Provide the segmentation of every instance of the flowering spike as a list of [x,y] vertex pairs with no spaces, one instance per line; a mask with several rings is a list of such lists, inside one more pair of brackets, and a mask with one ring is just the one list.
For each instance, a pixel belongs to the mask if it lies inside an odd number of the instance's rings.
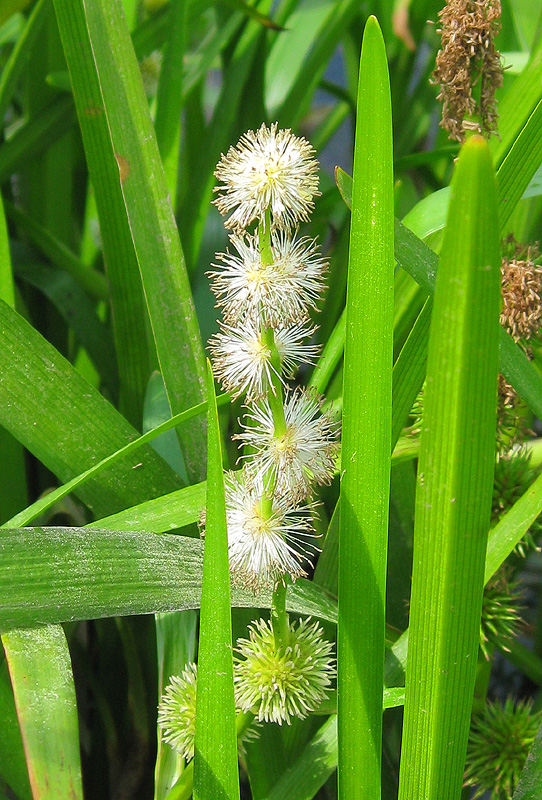
[[225,478],[226,506],[230,567],[234,579],[256,590],[262,585],[272,584],[287,573],[294,580],[305,575],[302,563],[310,560],[316,549],[310,542],[314,535],[311,518],[312,506],[295,508],[291,502],[275,498],[271,500],[271,514],[266,514],[262,508],[262,498],[265,493],[262,479],[249,480],[245,470],[234,473],[227,473]]
[[314,149],[304,138],[294,136],[290,130],[279,130],[276,122],[268,129],[264,123],[257,132],[249,131],[242,136],[236,147],[231,147],[225,157],[223,154],[215,172],[215,177],[226,185],[214,189],[221,193],[214,202],[222,215],[234,211],[224,223],[233,230],[246,229],[255,220],[263,222],[266,210],[270,209],[272,227],[293,229],[300,221],[306,221],[313,206],[313,197],[318,194],[317,162],[314,157]]
[[259,476],[269,474],[273,476],[277,494],[290,496],[300,500],[310,496],[312,483],[329,484],[335,472],[339,446],[337,439],[339,425],[329,413],[320,414],[322,399],[314,392],[298,389],[288,393],[284,401],[285,431],[280,435],[276,434],[274,419],[268,400],[264,400],[258,405],[251,407],[248,416],[250,422],[237,437],[254,450],[250,457],[249,470]]
[[211,287],[223,312],[224,320],[231,325],[247,317],[256,322],[262,319],[265,325],[272,327],[306,320],[310,309],[315,307],[323,289],[323,276],[327,267],[326,261],[318,255],[316,240],[312,240],[305,237],[299,239],[285,231],[274,231],[271,236],[272,264],[265,264],[261,258],[259,236],[231,234],[230,241],[237,253],[216,254],[220,265],[214,264],[216,270],[208,273],[212,281]]
[[[234,327],[230,325],[221,324],[221,331],[214,336],[210,342],[214,373],[225,389],[235,397],[246,391],[248,400],[262,397],[271,388],[273,367],[272,362],[273,353],[266,340],[265,333],[259,325],[247,318]],[[314,333],[314,328],[298,323],[287,327],[277,327],[274,332],[274,342],[279,355],[283,374],[287,378],[291,378],[300,363],[312,361],[319,351],[317,346],[303,344],[302,341]]]

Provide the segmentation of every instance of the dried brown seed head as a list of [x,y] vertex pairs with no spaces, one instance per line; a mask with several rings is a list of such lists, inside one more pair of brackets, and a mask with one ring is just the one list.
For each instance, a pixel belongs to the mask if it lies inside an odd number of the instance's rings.
[[[494,39],[499,30],[501,10],[500,0],[448,0],[445,7],[439,12],[442,47],[437,56],[432,82],[440,85],[439,99],[443,104],[441,125],[449,132],[450,138],[464,142],[466,130],[473,130],[488,135],[496,131],[498,117],[496,108],[495,91],[503,84],[503,71],[500,56],[494,45]],[[476,97],[472,90],[476,87]]]

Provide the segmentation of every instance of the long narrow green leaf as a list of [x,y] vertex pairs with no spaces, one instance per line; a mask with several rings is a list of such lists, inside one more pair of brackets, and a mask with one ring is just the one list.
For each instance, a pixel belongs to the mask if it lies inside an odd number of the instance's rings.
[[393,193],[391,111],[388,70],[384,42],[376,18],[370,17],[366,25],[362,46],[355,141],[350,250],[348,281],[343,404],[342,474],[340,500],[338,667],[339,798],[349,800],[362,796],[368,800],[380,797],[383,665],[384,661],[386,560],[391,448],[393,285]]
[[[14,708],[12,692],[8,677],[0,673],[0,718],[2,722],[0,737],[0,774],[14,792],[26,797],[30,797],[30,791],[18,723]],[[27,490],[23,447],[5,428],[0,427],[0,472],[4,477],[0,486],[0,522],[18,511],[27,504]],[[13,308],[15,304],[15,291],[10,256],[8,235],[2,201],[0,196],[0,298]]]
[[[27,495],[26,474],[23,448],[10,432],[0,425],[0,474],[5,476],[0,485],[0,522],[9,518],[27,504],[28,500]],[[13,308],[15,307],[15,288],[10,253],[8,233],[1,195],[0,197],[0,299]]]
[[154,533],[163,533],[176,530],[200,521],[202,511],[205,507],[206,487],[206,482],[202,482],[162,496],[153,500],[147,501],[110,516],[102,518],[96,523],[87,527],[94,527],[98,524],[108,530],[123,530],[142,531],[152,529]]
[[498,171],[506,159],[515,143],[520,139],[522,131],[531,117],[541,98],[542,60],[542,39],[539,38],[537,45],[533,51],[526,67],[514,81],[499,104],[499,137],[493,137],[489,144],[494,160],[495,167]]
[[327,342],[310,379],[309,385],[316,388],[318,392],[324,392],[338,364],[342,358],[346,331],[346,315],[343,311]]
[[208,361],[207,395],[209,400],[208,418],[207,497],[205,544],[202,580],[195,735],[194,778],[194,800],[237,800],[240,796],[237,757],[237,744],[233,679],[232,630],[226,509],[220,432],[212,371]]
[[195,407],[170,419],[107,456],[94,465],[59,488],[48,493],[9,521],[8,526],[14,527],[25,526],[39,515],[43,513],[69,494],[83,486],[119,461],[125,458],[162,433],[172,429],[177,424],[193,417],[205,410],[206,404],[202,403]]
[[47,12],[47,0],[38,0],[28,19],[26,25],[2,70],[0,81],[0,119],[4,118],[18,80],[23,72],[29,53],[39,33]]
[[542,725],[541,725],[532,746],[512,799],[513,800],[538,800],[542,794]]
[[68,130],[72,127],[75,117],[75,112],[72,97],[61,97],[47,108],[29,124],[24,125],[11,139],[0,146],[0,184],[4,183],[12,174],[28,164],[31,160],[39,157]]
[[2,722],[0,729],[0,791],[5,787],[19,800],[32,800],[31,788],[29,782],[24,750],[14,701],[12,688],[6,663],[4,659],[0,665],[0,718]]
[[[335,713],[321,726],[292,765],[286,770],[281,778],[265,796],[264,800],[311,800],[337,767],[337,718]],[[383,709],[400,706],[404,703],[404,690],[400,689],[384,690]]]
[[[503,374],[538,417],[542,417],[542,377],[523,351],[505,330],[499,330],[500,368]],[[412,275],[418,283],[426,289],[431,296],[434,292],[434,288],[439,257],[411,231],[395,219],[395,257],[398,266],[403,268]],[[336,169],[337,184],[347,205],[351,206],[352,184],[351,178],[341,169]]]
[[[92,479],[96,479],[100,474],[160,435],[174,428],[178,424],[206,411],[207,403],[202,403],[197,406],[171,418],[120,448],[65,484],[50,492],[9,520],[5,527],[16,527],[25,526],[69,494],[75,491]],[[158,503],[149,505],[147,501],[118,514],[107,517],[108,521],[114,522],[122,528],[122,520],[135,520],[153,522],[163,526],[160,530],[165,530],[186,525],[199,519],[199,512],[204,503],[198,504],[205,484],[196,484],[169,496],[157,498]],[[222,405],[230,400],[229,395],[221,395],[217,400],[217,404]],[[174,520],[180,514],[183,520],[177,525],[170,523],[173,516]],[[170,504],[170,508],[165,508],[165,504]],[[141,529],[146,527],[144,523]]]
[[183,81],[185,46],[187,35],[189,0],[172,0],[169,4],[168,14],[169,18],[168,35],[164,46],[157,93],[155,121],[156,138],[163,163],[173,210],[176,211],[181,119],[183,100]]
[[542,475],[540,475],[527,490],[489,533],[486,556],[485,577],[486,583],[491,579],[542,512]]
[[[115,157],[116,151],[126,159],[123,146],[118,152],[111,142],[110,126],[82,2],[68,2],[56,0],[54,5],[70,74],[90,176],[94,190],[100,224],[100,235],[103,247],[113,313],[114,335],[119,371],[121,410],[133,425],[140,427],[144,392],[155,358],[152,347],[148,341],[146,326],[147,313],[132,236],[126,213],[119,175],[125,175]],[[117,95],[115,101],[119,107],[124,106]]]
[[[138,65],[119,1],[101,0],[91,3],[69,0],[54,0],[63,39],[89,164],[94,161],[94,170],[116,172],[116,212],[127,231],[141,277],[160,366],[172,412],[176,414],[204,399],[205,365],[201,340],[179,238]],[[204,428],[202,419],[196,419],[177,432],[190,480],[202,480],[204,473]],[[104,215],[110,213],[111,200],[108,195],[102,197],[99,186],[94,182],[101,223]],[[102,126],[102,148],[98,151],[92,138],[92,127]],[[88,95],[96,97],[100,113],[93,115],[87,113]]]
[[82,800],[82,793],[77,710],[70,656],[64,633],[60,626],[47,626],[39,630],[13,631],[2,637],[14,690],[16,707],[22,732],[34,800],[55,800],[59,798]]
[[392,420],[392,449],[396,445],[416,397],[422,386],[425,376],[428,344],[432,305],[431,300],[427,299],[421,310],[399,355],[393,368],[393,397]]
[[[539,476],[525,493],[516,502],[493,529],[489,531],[485,564],[484,585],[486,585],[512,552],[518,543],[524,536],[532,524],[542,514],[542,476]],[[386,656],[386,685],[398,685],[403,681],[406,668],[407,649],[409,632],[407,629],[393,646]]]
[[266,796],[264,800],[312,800],[316,793],[330,776],[337,766],[337,719],[334,714],[324,723],[307,745],[301,755],[290,768],[285,771],[281,779]]
[[[98,529],[63,528],[0,529],[0,593],[3,599],[0,609],[0,631],[77,620],[199,608],[200,603],[203,545],[201,541],[189,537],[156,535],[149,532],[110,531]],[[317,586],[306,580],[299,580],[287,590],[287,609],[293,613],[318,617],[331,622],[337,622],[336,602]],[[270,608],[271,592],[262,590],[256,597],[252,591],[233,587],[232,602],[233,606]]]
[[95,304],[77,282],[64,271],[40,263],[26,262],[15,264],[15,271],[17,276],[43,293],[53,304],[65,321],[67,326],[73,330],[79,344],[85,351],[103,382],[103,390],[113,397],[118,395],[118,374],[116,368],[116,357],[109,327],[100,320]]
[[[137,433],[115,409],[77,373],[73,367],[21,317],[4,303],[0,301],[0,423],[62,480],[69,480],[137,437]],[[79,488],[78,493],[82,500],[99,515],[109,514],[164,493],[179,488],[180,480],[148,444],[134,458],[129,458]]]
[[500,290],[500,252],[496,187],[488,144],[480,137],[472,137],[462,149],[452,184],[452,197],[436,285],[429,349],[423,425],[418,468],[408,664],[399,796],[401,800],[442,800],[460,797],[472,702],[478,645],[487,531],[489,524],[493,477]]
[[6,203],[6,213],[11,220],[21,227],[24,232],[35,245],[55,264],[74,278],[82,288],[86,290],[92,297],[104,300],[108,299],[108,291],[106,279],[101,273],[89,268],[84,264],[60,241],[45,228],[22,211],[11,204]]

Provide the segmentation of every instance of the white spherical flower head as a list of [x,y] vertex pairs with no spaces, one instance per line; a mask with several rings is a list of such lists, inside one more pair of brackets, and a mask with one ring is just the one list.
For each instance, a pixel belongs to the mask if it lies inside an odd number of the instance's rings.
[[[276,372],[272,363],[273,353],[266,341],[260,322],[246,318],[235,327],[221,323],[221,331],[210,340],[210,348],[213,359],[213,368],[216,378],[221,382],[224,389],[235,397],[246,391],[248,400],[262,397],[272,385],[272,372]],[[318,352],[317,346],[303,344],[303,340],[313,335],[314,329],[302,324],[296,324],[286,327],[277,327],[274,331],[274,341],[281,363],[282,377],[291,378],[300,363],[312,363]]]
[[189,663],[180,676],[172,676],[168,685],[165,690],[158,707],[158,724],[162,732],[164,741],[172,746],[187,762],[193,758],[194,750],[197,674],[197,664]]
[[302,719],[317,708],[325,697],[335,673],[332,645],[322,638],[323,631],[317,623],[310,624],[310,620],[290,624],[290,641],[286,648],[277,649],[270,623],[260,620],[249,627],[249,639],[239,639],[234,667],[234,681],[237,705],[245,712],[252,712],[259,721],[290,724],[293,717]]
[[338,439],[339,423],[328,413],[321,414],[321,398],[315,393],[301,389],[287,393],[284,403],[286,430],[282,435],[276,436],[272,410],[267,400],[251,408],[249,413],[250,423],[237,438],[255,450],[247,469],[258,476],[272,474],[275,480],[275,489],[278,495],[289,495],[299,500],[310,496],[312,483],[329,484],[335,471],[339,447]]
[[264,123],[257,132],[249,131],[243,135],[237,145],[230,148],[227,154],[222,156],[215,172],[216,178],[224,184],[214,190],[222,193],[214,202],[223,216],[233,211],[224,224],[233,229],[245,229],[255,220],[264,221],[266,209],[270,209],[272,226],[280,228],[293,228],[301,221],[307,221],[314,205],[313,197],[318,194],[318,164],[314,157],[314,148],[303,138],[294,136],[290,129],[280,130],[275,122],[269,129]]
[[286,231],[275,231],[271,233],[272,264],[262,264],[258,236],[230,234],[230,240],[237,253],[217,253],[217,260],[222,263],[212,265],[216,270],[208,273],[212,281],[212,289],[222,310],[225,321],[233,324],[245,317],[253,319],[261,318],[271,327],[307,320],[310,308],[315,308],[324,287],[324,275],[327,268],[327,261],[319,255],[316,241],[305,237],[298,238]]
[[295,508],[284,500],[273,500],[270,514],[262,513],[263,482],[259,480],[247,482],[245,472],[227,473],[225,478],[227,528],[230,569],[235,580],[255,590],[265,585],[270,585],[288,573],[293,580],[306,574],[301,565],[305,562],[309,562],[316,549],[310,541],[314,535],[311,520],[312,507]]

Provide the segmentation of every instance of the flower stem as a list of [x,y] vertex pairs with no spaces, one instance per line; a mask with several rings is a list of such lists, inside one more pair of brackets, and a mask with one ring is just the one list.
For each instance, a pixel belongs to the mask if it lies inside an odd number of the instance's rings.
[[271,608],[271,622],[277,651],[281,649],[285,650],[289,646],[290,636],[289,616],[286,611],[286,597],[287,585],[285,576],[276,582],[273,593]]
[[261,262],[263,266],[267,266],[273,264],[273,257],[271,243],[270,220],[270,210],[267,209],[263,220],[259,223],[258,228],[259,246]]
[[272,328],[266,328],[263,334],[265,343],[271,352],[271,385],[268,392],[268,400],[273,417],[274,425],[274,435],[278,437],[282,436],[286,430],[283,399],[283,390],[280,378],[280,372],[281,368],[280,357],[274,339],[274,332]]

